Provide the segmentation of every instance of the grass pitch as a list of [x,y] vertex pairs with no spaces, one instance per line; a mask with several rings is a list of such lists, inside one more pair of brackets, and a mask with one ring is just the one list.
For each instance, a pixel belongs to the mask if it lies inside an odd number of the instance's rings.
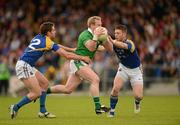
[[[94,105],[91,97],[87,96],[47,96],[47,107],[49,112],[56,114],[57,118],[53,119],[41,119],[36,116],[39,110],[39,100],[35,103],[31,103],[25,106],[19,110],[18,115],[16,119],[11,120],[9,115],[8,106],[11,104],[18,102],[22,98],[0,97],[0,125],[180,125],[180,96],[145,96],[142,103],[141,110],[140,114],[133,114],[133,96],[120,96],[118,104],[116,108],[116,116],[113,118],[108,118],[106,113],[100,116],[97,116],[94,111]],[[105,97],[101,97],[101,101],[106,105],[109,105],[109,97],[103,96]]]

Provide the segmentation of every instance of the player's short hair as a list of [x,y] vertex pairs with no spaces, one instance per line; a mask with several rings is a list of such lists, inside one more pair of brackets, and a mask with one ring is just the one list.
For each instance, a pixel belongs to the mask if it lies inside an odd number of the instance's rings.
[[126,25],[118,24],[120,25],[115,26],[115,31],[117,29],[121,30],[126,33],[127,33],[127,29]]
[[51,22],[45,22],[41,24],[40,27],[40,33],[43,35],[47,35],[47,32],[51,32],[52,28],[55,24]]
[[93,17],[89,17],[87,21],[87,25],[89,28],[91,24],[95,24],[95,20],[101,20],[101,17],[97,16],[91,16]]

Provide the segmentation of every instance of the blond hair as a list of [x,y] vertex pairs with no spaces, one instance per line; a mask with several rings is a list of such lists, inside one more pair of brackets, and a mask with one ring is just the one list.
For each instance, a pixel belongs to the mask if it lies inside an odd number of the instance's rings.
[[93,17],[89,17],[87,22],[87,26],[90,27],[91,24],[95,24],[95,20],[101,20],[101,17],[97,16],[91,16]]

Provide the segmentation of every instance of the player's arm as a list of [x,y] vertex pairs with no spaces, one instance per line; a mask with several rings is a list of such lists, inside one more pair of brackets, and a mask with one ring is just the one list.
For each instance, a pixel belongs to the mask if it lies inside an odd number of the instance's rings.
[[50,39],[47,37],[46,38],[46,47],[48,50],[53,49],[53,46],[55,46],[59,48],[62,48],[67,51],[71,52],[75,52],[76,48],[71,48],[64,46],[60,44],[54,44],[54,42]]
[[134,44],[131,40],[127,40],[127,43],[125,43],[121,41],[114,40],[110,37],[108,38],[110,42],[114,45],[119,48],[126,49],[130,51],[132,54],[134,52],[135,48]]
[[107,41],[103,42],[103,44],[102,44],[105,49],[110,52],[113,52],[113,45],[111,41],[110,42],[108,38]]
[[75,52],[76,48],[71,48],[64,46],[60,44],[57,44],[61,47],[59,48],[62,48],[67,51],[70,52]]
[[[97,50],[99,51],[103,51],[107,50],[111,52],[113,51],[112,43],[111,43],[108,41],[105,42],[101,45],[99,45]],[[93,40],[88,40],[85,44],[86,48],[88,48],[88,50],[93,51],[95,50],[97,45],[97,41]]]
[[66,51],[66,50],[62,48],[61,49],[59,45],[52,42],[51,43],[51,50],[55,51],[58,55],[65,57],[66,59],[70,59],[81,60],[85,62],[90,63],[91,61],[91,59],[87,56],[82,56],[75,54],[71,52]]
[[81,38],[86,48],[90,51],[94,51],[95,50],[97,46],[97,41],[96,43],[97,39],[97,35],[94,35],[93,39],[91,39],[91,37],[87,35],[80,38],[80,40]]
[[114,45],[120,48],[126,49],[130,51],[132,54],[134,52],[135,48],[134,43],[132,41],[130,42],[125,43],[120,41],[114,40],[113,43]]
[[91,61],[91,59],[87,56],[81,56],[67,51],[62,48],[60,48],[55,52],[58,54],[66,58],[66,59],[70,59],[81,60],[87,63],[90,63]]
[[[103,28],[96,28],[96,30],[95,30],[93,35],[93,39],[89,39],[85,41],[85,44],[84,44],[89,51],[94,51],[96,49],[97,45],[98,37],[103,34],[105,33],[103,32],[107,31]],[[101,48],[100,46],[99,50],[103,50],[102,46]],[[104,46],[105,48],[107,47],[105,46]]]
[[94,51],[96,49],[97,43],[95,40],[87,40],[84,45],[85,45],[88,50],[90,51]]

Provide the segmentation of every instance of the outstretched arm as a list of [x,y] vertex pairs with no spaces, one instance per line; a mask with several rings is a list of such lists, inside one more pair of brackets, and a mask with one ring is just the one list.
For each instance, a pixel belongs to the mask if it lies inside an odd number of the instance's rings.
[[75,52],[76,48],[71,48],[64,46],[60,44],[57,44],[61,47],[59,48],[62,48],[67,51],[70,52]]
[[59,49],[55,52],[62,56],[66,58],[66,59],[70,59],[81,60],[87,63],[90,63],[91,61],[91,59],[87,56],[82,56],[69,52],[68,52],[62,48]]
[[125,49],[129,50],[133,53],[135,49],[134,43],[130,40],[127,40],[127,43],[125,43],[121,41],[114,40],[110,37],[108,37],[109,41],[114,45],[119,48]]
[[113,45],[111,41],[109,39],[110,36],[109,35],[107,41],[103,42],[103,44],[102,44],[105,49],[110,52],[113,52]]

